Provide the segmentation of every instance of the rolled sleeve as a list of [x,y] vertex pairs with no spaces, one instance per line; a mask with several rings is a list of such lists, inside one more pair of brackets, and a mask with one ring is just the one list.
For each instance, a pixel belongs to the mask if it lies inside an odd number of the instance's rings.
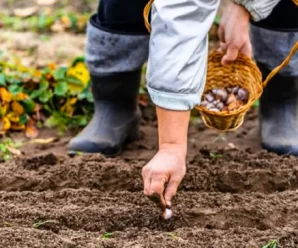
[[250,14],[253,20],[257,22],[262,20],[268,17],[274,8],[281,0],[260,0],[256,1],[252,0],[233,0],[235,3],[243,5],[247,10]]
[[169,1],[163,0],[156,0],[152,6],[151,21],[152,30],[150,39],[148,67],[147,74],[147,80],[149,92],[153,102],[157,105],[164,108],[174,110],[190,110],[200,103],[201,95],[205,86],[208,50],[208,32],[214,20],[220,0],[203,1],[201,0],[173,0]]

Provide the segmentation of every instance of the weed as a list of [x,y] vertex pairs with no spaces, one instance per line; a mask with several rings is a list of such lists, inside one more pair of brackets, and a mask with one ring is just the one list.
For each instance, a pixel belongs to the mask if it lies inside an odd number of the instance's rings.
[[100,239],[104,239],[103,240],[111,238],[113,235],[113,233],[106,233],[102,235],[101,234]]
[[224,157],[224,155],[223,154],[215,153],[210,153],[210,157],[213,158],[218,159]]
[[4,159],[2,160],[6,161],[10,160],[14,155],[19,155],[22,153],[17,149],[20,148],[22,146],[21,142],[17,141],[19,142],[13,141],[14,140],[7,138],[5,138],[0,141],[0,159]]
[[271,241],[269,243],[262,247],[263,248],[278,248],[277,245],[277,241],[275,240]]

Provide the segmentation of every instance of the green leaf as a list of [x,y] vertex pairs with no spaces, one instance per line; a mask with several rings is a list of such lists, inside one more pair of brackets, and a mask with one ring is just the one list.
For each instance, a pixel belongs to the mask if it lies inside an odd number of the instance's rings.
[[221,19],[219,15],[216,15],[214,22],[216,25],[219,25],[221,21]]
[[63,81],[59,81],[61,82],[57,82],[59,83],[56,85],[54,94],[60,96],[65,96],[68,90],[68,86],[67,82]]
[[94,99],[93,100],[93,96],[90,90],[89,91],[90,87],[89,84],[82,92],[78,94],[78,100],[82,100],[87,99],[87,101],[93,103]]
[[4,76],[4,74],[0,74],[0,86],[6,86],[5,74]]
[[275,240],[271,241],[269,243],[262,247],[263,248],[277,248],[277,241]]
[[49,101],[52,97],[53,93],[52,95],[52,91],[48,90],[49,91],[44,91],[40,96],[39,94],[39,98],[38,98],[40,102],[45,103]]
[[64,80],[66,75],[67,68],[65,67],[59,67],[59,68],[55,70],[54,75],[55,80],[59,81],[60,80]]
[[9,92],[10,92],[14,95],[16,95],[16,94],[24,91],[24,88],[18,85],[12,84],[14,85],[10,85],[8,88]]
[[35,107],[35,104],[33,100],[31,99],[26,99],[22,101],[22,104],[27,114],[28,112],[28,114],[32,113]]
[[75,84],[73,85],[83,86],[83,84],[79,79],[72,77],[68,76],[66,79],[69,84]]
[[73,67],[76,66],[77,63],[81,62],[85,62],[85,57],[84,56],[80,56],[80,57],[75,58],[75,60],[73,61],[71,66]]
[[88,116],[82,115],[78,116],[73,117],[73,125],[78,126],[86,126],[88,123]]
[[3,157],[4,160],[7,161],[11,159],[11,155],[7,154],[6,153]]
[[45,122],[45,126],[50,128],[55,127],[59,124],[59,120],[56,118],[57,117],[53,115],[49,117]]
[[215,159],[219,158],[222,158],[224,156],[222,154],[212,153],[210,153],[210,157],[213,158],[217,158]]
[[99,237],[102,239],[107,239],[112,237],[113,235],[113,233],[106,233],[102,235]]
[[39,89],[35,90],[30,94],[30,98],[33,99],[40,96],[43,93],[47,90],[49,86],[49,82],[48,82],[44,80],[39,84]]
[[253,104],[253,108],[255,108],[259,107],[259,100],[256,100]]
[[24,114],[20,116],[19,124],[21,124],[22,125],[27,123],[28,121],[27,116],[28,115]]

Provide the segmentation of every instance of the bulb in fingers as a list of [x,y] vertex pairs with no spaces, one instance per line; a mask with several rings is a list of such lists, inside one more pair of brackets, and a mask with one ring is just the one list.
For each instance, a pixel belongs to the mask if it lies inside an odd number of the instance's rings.
[[172,218],[173,217],[173,213],[171,209],[167,208],[166,208],[163,214],[163,218],[166,220],[168,220]]

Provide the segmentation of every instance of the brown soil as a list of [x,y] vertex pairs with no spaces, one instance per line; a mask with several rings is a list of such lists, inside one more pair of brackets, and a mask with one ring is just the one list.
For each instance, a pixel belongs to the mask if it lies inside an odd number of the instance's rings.
[[[0,247],[156,247],[206,247],[210,248],[243,247],[261,247],[271,240],[277,239],[280,247],[298,247],[298,207],[297,203],[298,173],[297,158],[286,156],[282,157],[259,150],[257,135],[257,115],[255,110],[248,114],[245,124],[238,131],[220,137],[217,132],[204,128],[202,123],[190,124],[189,141],[188,172],[181,185],[177,196],[174,201],[174,218],[169,221],[162,220],[158,209],[142,193],[141,169],[156,150],[157,137],[154,116],[144,113],[144,121],[142,127],[142,139],[128,146],[119,158],[108,159],[100,155],[85,155],[69,158],[65,155],[66,145],[72,133],[67,134],[53,143],[45,145],[26,145],[21,159],[0,164]],[[46,137],[54,137],[54,130],[43,130],[42,135]],[[112,237],[104,238],[104,233],[112,233]],[[211,153],[223,156],[215,159]]]

